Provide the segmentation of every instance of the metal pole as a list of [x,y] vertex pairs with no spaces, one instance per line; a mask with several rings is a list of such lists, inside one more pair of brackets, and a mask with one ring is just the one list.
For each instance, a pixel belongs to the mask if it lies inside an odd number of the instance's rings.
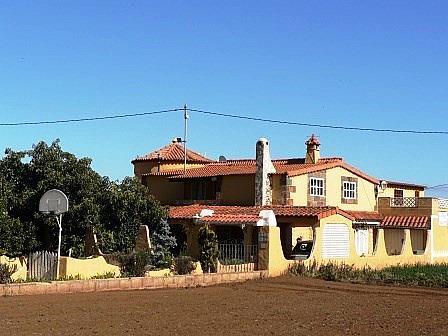
[[58,223],[59,229],[58,243],[57,258],[57,270],[56,279],[60,278],[59,277],[60,267],[60,255],[61,245],[62,227],[62,214],[60,214],[56,216],[56,218]]
[[187,122],[189,117],[188,114],[187,110],[187,106],[185,103],[184,108],[184,142],[183,140],[184,148],[184,176],[186,173],[187,155],[186,150],[187,152]]

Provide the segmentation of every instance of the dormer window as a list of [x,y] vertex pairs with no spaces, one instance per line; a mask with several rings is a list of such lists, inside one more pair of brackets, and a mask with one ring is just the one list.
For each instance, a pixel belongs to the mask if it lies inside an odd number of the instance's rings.
[[316,178],[312,177],[311,179],[310,177],[310,195],[313,196],[323,196],[325,195],[324,188],[324,179],[322,178]]

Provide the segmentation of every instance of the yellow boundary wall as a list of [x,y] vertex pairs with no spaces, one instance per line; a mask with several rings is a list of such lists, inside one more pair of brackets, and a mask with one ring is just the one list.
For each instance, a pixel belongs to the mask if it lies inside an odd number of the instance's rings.
[[6,264],[10,266],[15,266],[17,267],[17,271],[11,276],[13,280],[17,281],[18,280],[26,280],[27,276],[27,271],[26,258],[24,257],[18,257],[10,258],[6,256],[1,255],[0,258],[0,264]]
[[[359,256],[356,253],[354,241],[354,231],[351,227],[351,222],[345,224],[350,224],[349,237],[350,249],[348,258],[325,259],[320,257],[322,248],[322,229],[325,224],[330,223],[345,223],[349,219],[339,218],[333,218],[322,220],[319,227],[314,228],[316,237],[312,253],[308,259],[303,262],[307,265],[316,262],[319,264],[331,262],[352,265],[358,268],[368,267],[377,268],[383,268],[387,266],[405,264],[428,263],[435,263],[448,262],[448,257],[443,257],[431,258],[431,242],[429,238],[431,233],[428,231],[428,239],[424,254],[420,255],[414,255],[412,250],[410,229],[404,229],[405,237],[402,250],[400,255],[388,255],[385,248],[384,233],[383,229],[378,229],[377,247],[373,255]],[[260,231],[268,236],[268,240],[266,244],[259,244],[259,268],[268,270],[268,276],[278,276],[287,273],[289,268],[299,262],[294,260],[288,260],[284,257],[282,249],[279,227],[260,227]]]

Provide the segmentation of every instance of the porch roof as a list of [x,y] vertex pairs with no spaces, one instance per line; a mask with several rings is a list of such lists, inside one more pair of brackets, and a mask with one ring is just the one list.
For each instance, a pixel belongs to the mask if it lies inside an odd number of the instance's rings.
[[423,216],[385,216],[381,223],[381,227],[386,228],[395,228],[424,229],[430,229],[430,224],[429,217]]
[[255,224],[260,218],[259,214],[261,210],[272,210],[277,217],[314,217],[318,219],[322,219],[335,214],[339,214],[351,220],[355,219],[353,215],[336,207],[308,207],[275,205],[271,206],[214,206],[208,205],[195,204],[183,206],[171,206],[169,209],[169,219],[192,219],[196,218],[202,210],[206,209],[213,210],[212,216],[206,216],[199,219],[203,222],[229,224],[238,224],[251,223]]
[[382,222],[383,217],[379,212],[375,211],[346,211],[354,217],[356,221],[379,222]]

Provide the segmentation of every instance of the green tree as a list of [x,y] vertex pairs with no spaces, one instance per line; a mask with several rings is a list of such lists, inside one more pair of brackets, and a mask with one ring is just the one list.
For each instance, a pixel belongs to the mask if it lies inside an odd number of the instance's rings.
[[202,268],[204,272],[217,272],[217,261],[219,252],[218,249],[218,242],[216,233],[207,225],[203,225],[199,230],[198,236],[199,248],[200,248],[199,259]]
[[[131,249],[134,245],[139,226],[143,224],[149,225],[155,241],[159,235],[170,235],[168,226],[164,220],[166,212],[150,194],[147,188],[134,178],[126,178],[120,183],[101,176],[91,168],[91,160],[87,158],[78,158],[73,154],[63,151],[58,139],[49,145],[42,141],[33,146],[31,150],[16,152],[10,149],[6,149],[4,158],[0,160],[0,248],[10,254],[19,254],[41,249],[55,250],[57,246],[57,224],[53,217],[38,213],[38,202],[43,193],[54,188],[62,190],[69,198],[69,210],[63,218],[62,252],[66,254],[70,248],[75,255],[81,255],[87,226],[93,227],[99,234],[102,247],[108,252],[125,251]],[[161,242],[163,246],[156,247],[157,252],[172,248],[175,243],[169,236]]]

